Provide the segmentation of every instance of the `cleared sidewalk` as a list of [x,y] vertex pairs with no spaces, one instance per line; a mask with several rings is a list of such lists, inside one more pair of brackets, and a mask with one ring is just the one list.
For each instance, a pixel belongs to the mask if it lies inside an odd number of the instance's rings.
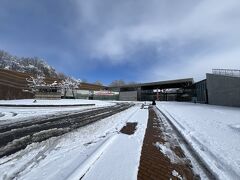
[[173,179],[171,180],[184,179],[199,179],[199,176],[194,174],[190,161],[186,157],[180,146],[178,145],[178,141],[172,135],[171,131],[157,114],[155,108],[151,107],[149,109],[149,116],[148,123],[144,139],[141,155],[139,168],[138,175],[139,180],[165,180]]

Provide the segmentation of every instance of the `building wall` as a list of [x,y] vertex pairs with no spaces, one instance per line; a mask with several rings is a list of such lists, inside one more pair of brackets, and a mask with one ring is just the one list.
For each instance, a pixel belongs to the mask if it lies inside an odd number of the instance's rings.
[[36,93],[35,95],[35,99],[61,99],[61,93]]
[[23,99],[32,98],[33,96],[33,94],[22,91],[25,89],[27,89],[27,83],[26,78],[29,77],[25,74],[7,70],[0,69],[0,99],[8,100],[11,99],[18,99],[25,98]]
[[205,80],[203,80],[195,84],[196,97],[196,101],[199,103],[208,103],[207,90],[207,81]]
[[208,98],[209,104],[218,105],[231,106],[235,106],[240,107],[240,77],[234,77],[218,75],[211,74],[207,74],[207,82]]
[[166,96],[167,100],[168,101],[176,101],[176,96],[178,95],[174,94],[167,94],[167,98]]
[[6,85],[4,85],[0,83],[0,99],[3,100],[20,99],[26,99],[33,98],[33,94],[28,92],[24,92],[23,89],[10,86]]
[[119,95],[110,95],[112,96],[106,95],[93,95],[93,100],[119,100]]
[[156,100],[156,93],[153,92],[153,90],[140,90],[139,93],[140,99],[138,100],[145,101],[149,101]]
[[124,92],[120,92],[119,95],[119,100],[122,101],[137,101],[137,96],[138,92],[136,91],[122,91]]
[[82,90],[88,90],[97,91],[107,89],[107,87],[106,86],[98,85],[89,83],[85,83],[84,82],[80,83],[79,89]]
[[[34,75],[18,72],[2,69],[0,69],[0,99],[22,99],[33,98],[33,94],[25,91],[25,90],[29,90],[28,85],[28,81],[27,83],[26,78],[28,78]],[[53,83],[54,81],[58,81],[58,79],[52,78],[45,78],[45,82],[48,83]]]

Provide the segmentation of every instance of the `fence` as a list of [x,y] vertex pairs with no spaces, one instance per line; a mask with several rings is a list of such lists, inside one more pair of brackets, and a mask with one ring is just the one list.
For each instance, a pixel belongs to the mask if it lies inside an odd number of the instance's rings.
[[232,69],[212,69],[212,73],[218,75],[229,76],[236,77],[240,77],[240,70]]

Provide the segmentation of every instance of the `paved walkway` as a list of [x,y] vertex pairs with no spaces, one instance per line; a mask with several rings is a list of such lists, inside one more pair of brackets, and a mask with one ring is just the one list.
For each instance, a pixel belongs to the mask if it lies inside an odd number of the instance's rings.
[[[179,142],[171,136],[171,129],[167,128],[166,130],[166,124],[157,116],[155,111],[153,107],[149,107],[149,116],[148,123],[144,139],[140,160],[138,175],[138,180],[162,180],[189,179],[193,180],[195,179],[199,179],[199,177],[193,173],[190,162],[187,159],[184,154],[177,142]],[[172,142],[167,142],[170,140]]]
[[81,179],[82,180],[136,180],[137,178],[138,167],[140,159],[142,144],[144,137],[145,130],[147,125],[148,117],[148,110],[146,109],[142,110],[138,105],[132,109],[131,115],[127,117],[126,125],[120,130],[120,133],[116,132],[111,135],[109,140],[107,140],[107,145],[102,148],[98,148],[98,154],[94,153],[89,157],[95,160],[91,163],[86,163],[87,168],[87,172],[84,172],[84,175],[79,175],[81,168],[78,170],[76,170],[77,174],[73,175],[77,180]]

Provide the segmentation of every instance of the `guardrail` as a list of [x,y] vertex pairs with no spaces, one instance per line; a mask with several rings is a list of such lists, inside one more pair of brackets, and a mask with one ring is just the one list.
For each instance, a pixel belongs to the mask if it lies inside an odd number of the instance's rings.
[[234,69],[212,69],[212,73],[218,75],[229,76],[236,77],[240,77],[240,70]]

